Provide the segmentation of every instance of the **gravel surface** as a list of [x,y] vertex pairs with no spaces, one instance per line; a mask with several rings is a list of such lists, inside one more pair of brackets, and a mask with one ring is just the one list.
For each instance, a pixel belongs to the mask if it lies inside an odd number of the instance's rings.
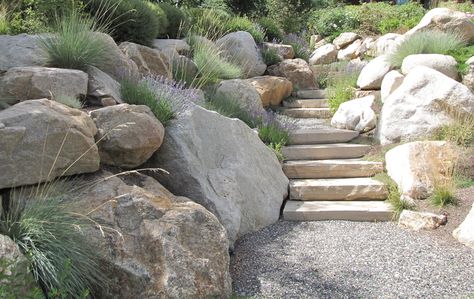
[[435,236],[401,229],[394,223],[373,223],[336,221],[318,222],[295,222],[281,221],[258,232],[245,236],[236,243],[234,254],[231,259],[231,271],[236,295],[263,298],[447,298],[474,299],[474,250],[459,244],[453,238],[451,243],[439,242]]

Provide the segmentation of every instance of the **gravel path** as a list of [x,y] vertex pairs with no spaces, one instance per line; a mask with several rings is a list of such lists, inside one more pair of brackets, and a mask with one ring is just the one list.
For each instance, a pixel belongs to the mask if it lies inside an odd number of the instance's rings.
[[338,221],[318,222],[293,222],[281,221],[258,232],[245,236],[237,242],[231,261],[231,271],[236,295],[260,298],[436,298],[474,299],[474,251],[454,241],[450,243],[438,242],[434,236],[410,231],[400,228],[394,223],[363,223]]

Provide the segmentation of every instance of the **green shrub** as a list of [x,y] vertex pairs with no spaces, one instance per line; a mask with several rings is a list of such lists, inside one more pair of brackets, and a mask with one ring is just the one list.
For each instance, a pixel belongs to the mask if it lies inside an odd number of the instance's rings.
[[358,74],[354,73],[343,73],[336,75],[328,80],[327,87],[326,91],[327,91],[329,106],[331,113],[335,113],[341,104],[352,99],[354,95]]
[[193,60],[199,70],[195,81],[193,84],[193,88],[199,88],[212,83],[216,83],[220,79],[232,79],[239,78],[242,74],[242,69],[238,66],[230,62],[225,58],[221,56],[221,50],[212,44],[202,41],[197,41],[193,47]]
[[277,22],[272,19],[267,17],[263,17],[258,20],[258,24],[260,25],[262,29],[265,33],[265,39],[268,41],[280,41],[283,39],[284,33],[283,31]]
[[152,42],[160,33],[160,25],[164,23],[164,20],[160,21],[160,16],[153,11],[144,1],[140,0],[88,0],[86,7],[86,11],[97,18],[101,25],[110,27],[112,31],[112,35],[118,43],[126,41],[137,43],[147,46],[151,46]]
[[226,27],[226,23],[230,19],[230,15],[220,10],[208,9],[192,8],[185,11],[188,16],[188,23],[186,26],[186,36],[204,36],[212,40],[215,40],[219,38],[228,33],[228,29]]
[[471,1],[460,2],[458,1],[443,1],[438,3],[438,7],[444,7],[449,8],[456,11],[461,11],[467,13],[474,13],[474,3]]
[[422,31],[409,36],[401,43],[397,47],[394,52],[389,55],[389,60],[393,67],[400,67],[405,57],[415,54],[446,54],[452,51],[454,51],[463,47],[464,43],[461,37],[456,34],[437,31]]
[[277,22],[279,25],[285,32],[292,33],[300,32],[304,27],[305,23],[306,24],[308,13],[312,6],[312,0],[268,0],[267,3],[268,12],[268,16]]
[[88,66],[93,66],[100,67],[107,58],[107,45],[105,41],[95,35],[95,32],[100,32],[105,30],[94,21],[94,20],[81,15],[73,10],[70,14],[59,17],[54,27],[55,35],[42,35],[39,40],[40,45],[47,57],[48,65],[56,67],[74,69],[86,70]]
[[337,7],[335,8],[330,8],[318,10],[311,13],[309,18],[308,25],[309,29],[313,32],[319,34],[324,37],[329,37],[330,41],[336,37],[343,32],[348,31],[352,31],[359,27],[360,23],[357,16],[355,12],[350,11],[343,7]]
[[166,3],[159,3],[159,7],[163,10],[168,22],[167,30],[161,32],[161,37],[178,38],[182,36],[183,32],[182,32],[187,21],[185,13],[180,9],[173,5]]
[[264,41],[265,33],[259,26],[255,24],[246,17],[234,17],[232,18],[226,22],[225,27],[225,32],[231,32],[244,31],[249,32],[257,43],[260,43]]
[[0,233],[7,235],[14,241],[30,263],[31,270],[35,279],[50,298],[83,298],[83,293],[101,286],[105,281],[99,266],[99,258],[98,251],[84,235],[84,230],[94,228],[85,216],[74,214],[74,207],[70,204],[78,193],[77,182],[67,181],[56,181],[29,189],[12,190],[10,199],[7,204],[9,208],[3,209],[0,218]]
[[250,112],[240,105],[240,103],[234,99],[220,96],[213,95],[209,97],[206,103],[206,108],[217,112],[222,115],[232,118],[237,118],[246,123],[249,127],[253,128],[256,126],[256,122],[250,113]]
[[466,64],[466,62],[469,58],[474,56],[474,45],[469,45],[471,46],[467,46],[456,49],[451,50],[447,52],[447,55],[453,56],[458,63],[457,68],[460,73],[464,75],[466,74],[469,69],[469,65]]
[[[160,8],[162,7],[156,3],[149,2],[145,2],[146,4],[150,9],[157,17],[159,23],[158,26],[158,36],[156,37],[163,37],[163,36],[167,37],[174,38],[178,37],[178,35],[171,35],[169,34],[169,30],[173,31],[177,29],[174,29],[169,27],[169,23],[168,17],[164,9]],[[177,16],[172,16],[175,17]]]
[[271,48],[267,48],[262,50],[262,56],[264,61],[268,66],[276,64],[282,61],[282,59],[279,55],[276,49]]

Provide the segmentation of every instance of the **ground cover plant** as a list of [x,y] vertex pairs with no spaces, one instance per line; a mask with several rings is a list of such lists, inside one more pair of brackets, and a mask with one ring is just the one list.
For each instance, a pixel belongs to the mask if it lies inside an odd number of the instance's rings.
[[402,198],[401,193],[396,183],[390,178],[386,172],[385,172],[374,175],[374,179],[379,181],[385,184],[387,188],[388,194],[386,201],[391,204],[394,212],[394,220],[397,220],[403,210],[411,210],[415,209],[415,205],[411,202]]
[[282,59],[279,55],[276,49],[270,48],[266,48],[261,51],[263,60],[268,66],[272,65],[277,64],[282,61]]
[[341,104],[352,99],[354,97],[356,84],[358,76],[358,73],[342,72],[328,79],[326,91],[328,96],[328,102],[331,113],[335,113]]

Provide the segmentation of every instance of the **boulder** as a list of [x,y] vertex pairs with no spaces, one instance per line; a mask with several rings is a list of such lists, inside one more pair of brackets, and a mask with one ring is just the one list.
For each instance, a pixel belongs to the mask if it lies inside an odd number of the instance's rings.
[[[362,98],[366,97],[371,96],[375,97],[375,101],[374,104],[379,101],[381,100],[381,91],[379,90],[361,90],[359,89],[354,92],[354,98]],[[376,108],[374,106],[374,105],[372,105],[372,109]]]
[[221,50],[222,54],[227,57],[227,59],[233,62],[241,67],[245,78],[249,78],[257,76],[263,75],[267,67],[263,60],[262,56],[252,36],[248,32],[242,31],[230,33],[219,39],[216,42],[217,47]]
[[376,114],[371,107],[375,99],[375,96],[368,96],[366,97],[352,100],[342,103],[334,115],[331,120],[331,125],[335,128],[352,130],[360,132],[366,132],[371,130],[375,127],[377,120]]
[[102,229],[91,228],[84,232],[90,241],[96,243],[104,254],[101,262],[101,270],[110,279],[105,287],[99,291],[98,298],[228,298],[231,294],[231,281],[229,273],[229,264],[228,243],[225,230],[216,217],[201,206],[186,198],[176,197],[148,176],[114,176],[110,173],[104,172],[92,178],[94,182],[99,182],[77,196],[74,200],[79,213],[86,214],[95,222],[102,225]]
[[295,53],[293,47],[290,45],[281,44],[273,43],[269,43],[265,42],[267,43],[263,43],[263,49],[268,50],[272,50],[276,51],[277,54],[284,59],[292,59],[295,57]]
[[312,71],[308,64],[305,60],[297,58],[298,59],[285,60],[275,65],[269,67],[268,70],[269,75],[283,77],[285,77],[293,83],[293,88],[298,89],[314,89],[319,87],[316,82]]
[[105,50],[108,54],[108,58],[105,62],[101,64],[99,68],[106,73],[119,82],[124,79],[133,80],[138,79],[139,75],[138,68],[135,62],[127,57],[120,49],[116,44],[114,40],[109,35],[102,33],[94,33],[97,39],[102,39],[106,45]]
[[474,96],[467,87],[437,71],[423,66],[419,66],[411,70],[400,85],[389,97],[385,99],[380,118],[379,129],[378,135],[381,143],[386,144],[428,138],[437,130],[443,126],[451,123],[454,119],[454,115],[470,115],[474,114]]
[[464,12],[456,11],[446,8],[435,8],[426,13],[420,22],[416,26],[406,33],[406,35],[410,35],[420,31],[431,30],[438,30],[451,33],[451,32],[455,32],[459,34],[466,40],[470,42],[474,42],[474,24],[472,21],[472,14],[471,16]]
[[90,115],[95,123],[98,130],[96,137],[98,143],[101,162],[104,164],[126,168],[135,168],[146,162],[161,145],[164,137],[164,127],[156,118],[148,106],[121,104],[91,111]]
[[249,81],[242,79],[233,79],[231,80],[224,80],[219,83],[216,88],[215,96],[233,100],[238,102],[243,108],[252,113],[263,113],[264,109],[263,108],[261,99],[259,94],[256,89]]
[[158,51],[154,49],[141,45],[129,42],[124,42],[119,45],[119,47],[125,55],[125,56],[134,61],[138,68],[139,73],[143,76],[148,75],[170,77],[170,58],[163,52]]
[[187,81],[184,79],[189,78],[192,80],[197,77],[199,71],[197,65],[189,58],[183,55],[180,55],[176,57],[173,57],[173,66],[171,69],[172,73],[175,77],[175,80],[179,81],[179,80],[183,81]]
[[339,60],[351,60],[360,57],[356,54],[360,49],[362,45],[362,40],[358,39],[351,44],[347,47],[338,51],[337,58]]
[[78,98],[87,94],[88,82],[88,75],[82,71],[57,68],[33,67],[14,67],[7,71],[0,80],[0,100],[10,104],[32,99],[47,98],[54,98],[64,96]]
[[457,80],[459,76],[457,69],[457,63],[455,59],[451,56],[447,55],[435,54],[417,54],[415,55],[410,55],[404,58],[401,68],[402,73],[406,75],[414,68],[418,66],[425,66],[438,71],[455,80]]
[[89,98],[93,98],[95,104],[101,103],[102,99],[112,99],[114,103],[122,103],[121,95],[120,90],[120,84],[114,79],[104,72],[99,69],[92,66],[88,68],[88,90],[87,94]]
[[463,76],[463,80],[462,83],[466,86],[473,92],[474,92],[474,56],[472,57],[466,61],[467,66],[468,64],[468,69],[466,74]]
[[436,184],[443,184],[449,177],[450,171],[454,166],[458,155],[455,149],[449,143],[442,141],[417,141],[400,145],[388,151],[385,156],[387,173],[397,184],[402,195],[406,196],[412,199],[425,199],[431,195]]
[[381,98],[382,104],[388,96],[392,93],[403,83],[404,77],[401,73],[395,70],[393,70],[386,74],[382,82],[381,87]]
[[417,231],[422,230],[432,230],[438,228],[438,227],[447,223],[447,215],[439,215],[427,212],[419,212],[407,210],[403,210],[399,218],[398,225],[404,227]]
[[189,52],[191,49],[189,45],[185,40],[177,39],[155,39],[153,42],[153,48],[166,53],[176,53],[183,54]]
[[333,44],[326,44],[314,50],[309,59],[309,63],[312,65],[325,64],[329,64],[337,61],[338,50],[336,48]]
[[325,39],[323,39],[319,41],[314,44],[313,47],[314,50],[319,48],[320,47],[324,46],[325,45],[330,43]]
[[405,37],[403,35],[394,33],[388,33],[378,38],[376,42],[375,43],[375,55],[373,56],[377,56],[389,54],[394,51],[399,44],[403,41]]
[[228,232],[228,236],[231,246],[238,237],[276,222],[279,218],[281,205],[288,192],[288,179],[284,174],[280,164],[273,152],[260,140],[257,133],[238,119],[230,119],[219,114],[191,104],[185,111],[179,113],[176,119],[171,121],[167,128],[163,144],[146,165],[150,167],[159,167],[165,169],[170,175],[159,173],[153,174],[164,186],[177,195],[190,196],[217,216]]
[[367,90],[376,89],[380,89],[382,81],[384,77],[392,68],[388,61],[387,56],[383,55],[370,61],[362,70],[359,76],[357,81],[357,85],[362,89]]
[[345,32],[343,33],[342,33],[337,37],[333,40],[333,44],[335,45],[337,49],[343,49],[351,44],[357,40],[361,38],[359,35],[353,32]]
[[276,106],[280,105],[282,101],[290,96],[293,90],[293,84],[288,79],[280,77],[270,76],[259,76],[247,80],[250,84],[254,86],[257,92],[259,93],[263,107]]
[[46,60],[43,51],[38,42],[38,35],[33,35],[21,34],[13,36],[5,35],[0,35],[0,73],[6,71],[11,68],[16,67],[41,66],[45,64]]
[[365,38],[360,46],[355,53],[356,57],[361,57],[366,54],[370,55],[371,56],[376,56],[375,50],[376,46],[376,40],[372,37],[369,37]]
[[323,37],[321,35],[317,35],[317,34],[315,35],[311,35],[310,40],[311,51],[312,50],[314,50],[316,48],[315,45],[322,40],[323,40]]
[[467,246],[474,249],[474,203],[473,206],[465,219],[458,228],[457,228],[453,231],[453,235],[458,241]]
[[60,176],[77,174],[97,171],[99,167],[99,154],[94,138],[97,131],[95,124],[85,112],[45,99],[22,102],[4,110],[0,111],[0,189],[38,183],[52,180]]

